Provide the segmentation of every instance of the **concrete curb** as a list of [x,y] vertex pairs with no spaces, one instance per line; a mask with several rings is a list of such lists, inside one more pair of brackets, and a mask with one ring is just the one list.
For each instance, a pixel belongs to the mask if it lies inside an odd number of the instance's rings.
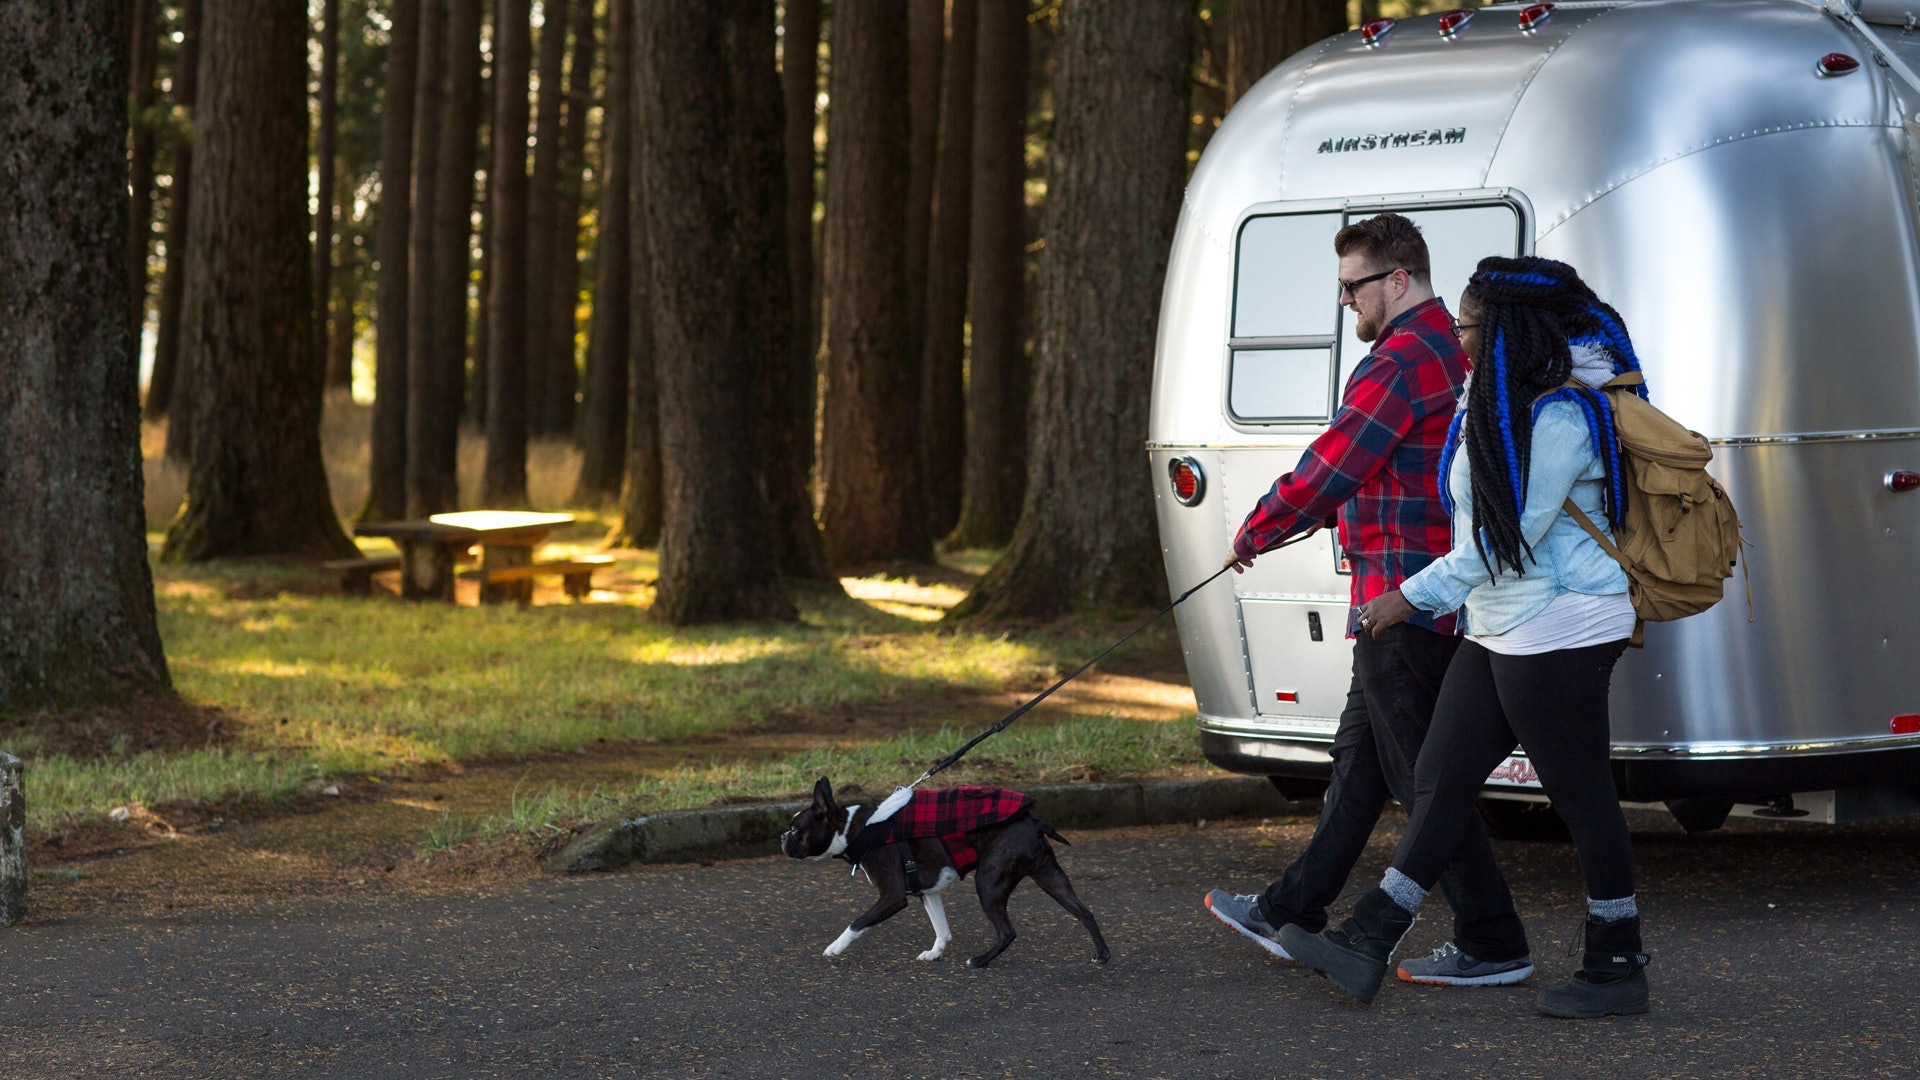
[[[568,873],[618,868],[624,865],[776,853],[778,838],[803,801],[700,810],[666,812],[613,821],[588,832],[546,862],[549,869]],[[1035,800],[1035,812],[1056,827],[1086,829],[1195,822],[1240,817],[1269,817],[1289,814],[1289,805],[1266,779],[1255,777],[1224,777],[1186,780],[1154,780],[1023,787]]]

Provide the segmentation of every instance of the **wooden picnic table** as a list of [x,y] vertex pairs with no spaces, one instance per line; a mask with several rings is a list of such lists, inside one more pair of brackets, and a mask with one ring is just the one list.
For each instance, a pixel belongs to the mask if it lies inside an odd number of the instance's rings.
[[[534,550],[554,528],[573,522],[572,514],[513,511],[469,511],[433,515],[425,520],[363,523],[355,526],[355,535],[393,539],[401,550],[402,597],[454,601],[455,561],[476,546],[480,547],[482,572],[531,564]],[[483,576],[480,591],[481,603],[531,600],[532,582],[530,578],[494,583]]]

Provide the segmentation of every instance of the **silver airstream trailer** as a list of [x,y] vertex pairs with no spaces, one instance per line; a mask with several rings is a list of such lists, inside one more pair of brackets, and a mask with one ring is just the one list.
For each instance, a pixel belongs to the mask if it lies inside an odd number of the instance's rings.
[[[1371,26],[1321,41],[1272,71],[1232,109],[1191,179],[1166,275],[1148,439],[1166,567],[1176,594],[1220,567],[1243,516],[1331,417],[1347,374],[1366,349],[1338,302],[1332,236],[1346,222],[1392,208],[1423,225],[1438,291],[1452,306],[1475,261],[1488,254],[1535,253],[1570,262],[1626,316],[1656,404],[1712,440],[1714,466],[1743,514],[1750,580],[1736,574],[1721,605],[1682,622],[1648,625],[1645,650],[1631,650],[1613,678],[1613,763],[1623,800],[1667,803],[1688,828],[1713,828],[1732,810],[1830,820],[1920,810],[1920,251],[1920,31],[1903,7],[1871,0],[1866,11],[1788,0],[1647,0],[1496,6]],[[1350,676],[1347,578],[1329,530],[1206,587],[1178,609],[1205,755],[1226,769],[1272,776],[1283,789],[1323,779]],[[1488,795],[1538,799],[1523,753],[1489,777]]]

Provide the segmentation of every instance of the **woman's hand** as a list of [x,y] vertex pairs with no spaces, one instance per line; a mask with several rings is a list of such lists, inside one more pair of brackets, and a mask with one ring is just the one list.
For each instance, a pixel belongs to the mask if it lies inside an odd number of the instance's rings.
[[1383,594],[1362,606],[1358,615],[1359,628],[1377,639],[1385,629],[1404,621],[1413,616],[1417,610],[1405,598],[1401,591],[1396,589]]

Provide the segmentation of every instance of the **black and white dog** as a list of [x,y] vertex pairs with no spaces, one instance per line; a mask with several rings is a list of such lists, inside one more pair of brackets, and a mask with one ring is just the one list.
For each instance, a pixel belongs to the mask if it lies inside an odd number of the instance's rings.
[[780,842],[783,853],[798,859],[843,858],[866,872],[880,895],[823,953],[830,958],[841,955],[854,940],[906,907],[909,893],[918,892],[936,935],[933,946],[917,956],[922,962],[941,959],[951,938],[942,895],[970,869],[977,870],[976,888],[983,910],[999,937],[991,948],[967,961],[967,967],[986,968],[1017,936],[1007,914],[1008,898],[1021,879],[1029,877],[1082,924],[1093,938],[1096,962],[1106,963],[1111,955],[1092,912],[1078,899],[1047,838],[1065,841],[1051,826],[1029,814],[1030,797],[993,788],[963,788],[915,793],[902,789],[873,809],[836,804],[829,781],[823,777],[816,784],[812,804],[795,814]]

